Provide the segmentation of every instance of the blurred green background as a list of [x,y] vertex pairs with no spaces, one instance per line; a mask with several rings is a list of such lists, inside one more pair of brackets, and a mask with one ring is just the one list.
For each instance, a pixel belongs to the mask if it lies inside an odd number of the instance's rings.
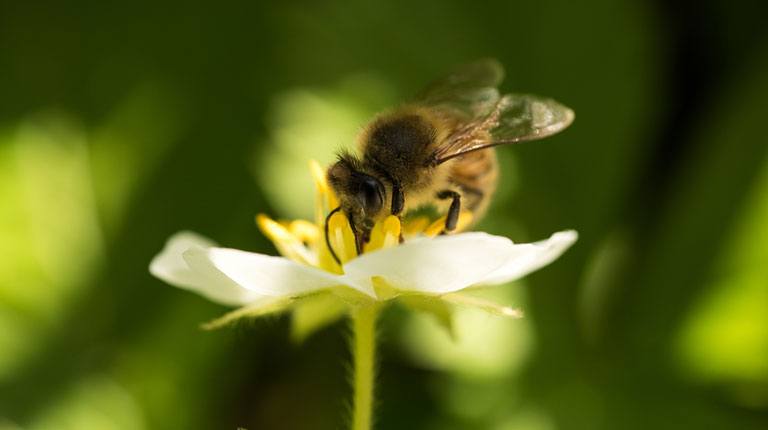
[[431,319],[393,308],[382,317],[377,429],[477,430],[632,429],[768,429],[768,140],[764,133],[768,111],[768,28],[759,1],[571,1],[279,2],[54,2],[4,1],[0,5],[0,429],[339,429],[345,426],[349,400],[347,326],[341,322],[298,345],[291,342],[287,317],[258,321],[215,332],[202,332],[197,325],[227,310],[150,277],[148,263],[172,232],[191,228],[228,246],[269,253],[276,252],[254,227],[253,214],[263,212],[283,217],[310,216],[308,158],[330,161],[333,150],[351,143],[356,131],[376,111],[399,103],[454,66],[484,56],[498,57],[509,72],[503,90],[550,95],[575,109],[577,120],[567,132],[546,141],[500,149],[504,183],[481,229],[522,241],[540,239],[559,229],[577,228],[581,239],[560,261],[524,281],[495,290],[498,299],[525,308],[526,320],[508,321],[466,310],[457,314],[459,339],[453,344]]

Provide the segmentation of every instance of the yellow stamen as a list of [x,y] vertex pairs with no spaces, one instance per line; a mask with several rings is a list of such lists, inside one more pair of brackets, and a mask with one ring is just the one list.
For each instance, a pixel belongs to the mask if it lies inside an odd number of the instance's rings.
[[322,168],[316,160],[311,160],[309,164],[310,169],[315,185],[316,190],[315,195],[315,221],[317,225],[321,225],[324,220],[324,214],[326,210],[324,203],[325,197],[327,193],[327,186]]
[[256,223],[261,231],[274,245],[280,254],[292,260],[309,265],[316,265],[317,261],[307,249],[302,241],[290,232],[287,228],[263,214],[256,215]]
[[[425,236],[432,237],[436,236],[442,232],[445,226],[447,216],[443,216],[438,219],[425,229],[424,234]],[[460,232],[470,224],[472,220],[472,213],[468,211],[461,211],[458,218],[457,225],[453,232]]]
[[379,249],[383,246],[384,242],[385,236],[383,232],[383,222],[378,222],[371,231],[370,238],[369,242],[364,245],[364,252],[371,252]]
[[316,244],[320,238],[321,232],[319,228],[314,224],[305,220],[293,220],[288,227],[289,231],[296,237],[303,242],[309,244]]
[[377,223],[372,230],[369,242],[364,247],[364,252],[369,252],[397,245],[399,243],[399,239],[401,228],[401,223],[397,216],[389,215],[383,220]]
[[[326,218],[326,214],[337,207],[338,203],[334,193],[327,184],[325,169],[316,161],[312,159],[309,163],[310,172],[316,187],[315,200],[315,221],[314,228],[317,232],[317,240],[314,244],[314,248],[317,253],[318,267],[331,272],[340,274],[344,272],[339,265],[333,258],[326,244],[324,232]],[[303,226],[295,226],[308,232],[310,228]],[[332,238],[333,235],[329,224],[329,233]],[[302,233],[296,232],[297,236]]]
[[329,240],[334,252],[343,264],[357,256],[354,233],[353,234],[346,216],[341,212],[337,212],[328,219],[329,227]]
[[399,218],[391,215],[384,219],[382,225],[382,229],[384,233],[384,242],[381,248],[385,248],[394,246],[399,245],[402,228],[401,222]]
[[409,220],[403,224],[403,235],[407,237],[414,236],[423,232],[430,224],[429,218],[425,216],[420,216]]
[[309,164],[310,170],[316,187],[315,208],[315,220],[317,225],[322,225],[324,221],[324,214],[337,207],[338,205],[338,201],[335,195],[328,185],[326,179],[326,175],[325,171],[317,161],[311,160]]

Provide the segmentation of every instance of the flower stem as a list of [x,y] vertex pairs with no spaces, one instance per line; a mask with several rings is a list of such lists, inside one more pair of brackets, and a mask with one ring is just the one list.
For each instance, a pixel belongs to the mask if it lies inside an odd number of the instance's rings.
[[372,410],[374,393],[375,339],[375,326],[378,310],[376,305],[362,307],[354,311],[352,316],[353,334],[354,386],[354,397],[352,430],[371,430]]

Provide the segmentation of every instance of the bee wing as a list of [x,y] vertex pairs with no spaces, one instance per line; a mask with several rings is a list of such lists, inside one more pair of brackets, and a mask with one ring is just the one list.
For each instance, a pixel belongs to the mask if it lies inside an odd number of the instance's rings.
[[417,95],[416,100],[418,104],[433,107],[456,114],[472,118],[487,114],[499,100],[499,93],[496,87],[500,84],[504,76],[504,70],[501,64],[495,59],[483,59],[462,66],[443,78],[435,81]]
[[498,145],[508,144],[540,139],[557,133],[568,127],[574,119],[574,114],[571,109],[554,100],[530,95],[520,95],[508,94],[499,99],[489,113],[468,123],[454,131],[435,152],[434,158],[438,164],[467,153]]

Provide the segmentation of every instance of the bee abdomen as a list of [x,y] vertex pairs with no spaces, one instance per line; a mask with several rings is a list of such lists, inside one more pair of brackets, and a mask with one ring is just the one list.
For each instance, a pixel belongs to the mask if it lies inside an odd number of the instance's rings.
[[461,189],[464,199],[465,207],[475,213],[475,219],[482,217],[495,190],[498,178],[498,167],[495,152],[492,148],[472,152],[457,158],[451,169],[450,180]]

